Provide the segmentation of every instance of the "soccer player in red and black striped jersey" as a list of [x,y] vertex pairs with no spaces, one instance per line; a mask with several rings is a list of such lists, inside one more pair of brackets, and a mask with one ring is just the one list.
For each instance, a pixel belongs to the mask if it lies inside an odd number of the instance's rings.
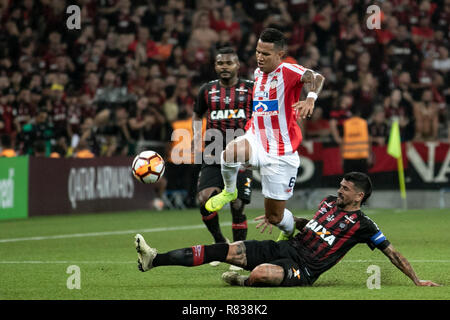
[[[253,286],[269,285],[276,286],[310,286],[318,279],[321,274],[328,270],[341,260],[349,250],[359,243],[366,243],[372,250],[376,248],[382,251],[396,267],[412,280],[416,286],[440,286],[432,281],[419,279],[407,259],[400,254],[392,245],[374,222],[361,211],[361,206],[370,196],[372,192],[372,185],[370,179],[366,174],[359,172],[346,173],[335,196],[326,197],[320,204],[318,210],[311,220],[296,218],[296,228],[301,231],[293,238],[276,242],[272,240],[258,241],[241,241],[230,244],[200,245],[188,248],[175,250],[162,254],[157,254],[156,250],[149,247],[141,235],[137,235],[135,244],[138,252],[140,271],[146,271],[156,266],[173,265],[194,266],[206,263],[212,259],[237,265],[251,272],[249,276],[240,275],[233,271],[226,272],[221,276],[226,282],[232,285]],[[260,220],[264,219],[256,228],[262,227],[262,233],[267,227],[272,228],[265,216],[260,216]]]
[[[205,148],[203,154],[203,160],[198,183],[198,197],[203,221],[217,243],[227,242],[220,229],[217,212],[210,212],[205,209],[204,205],[210,197],[220,192],[224,186],[222,177],[219,157],[226,144],[237,136],[243,135],[247,120],[251,118],[252,112],[252,96],[253,82],[239,78],[238,73],[240,65],[238,57],[232,48],[226,47],[218,50],[215,60],[215,70],[219,78],[204,84],[200,89],[195,103],[193,119],[194,143],[197,147],[201,146],[202,140],[201,123],[202,117],[206,116]],[[230,204],[232,219],[233,241],[245,240],[247,233],[247,222],[243,207],[251,201],[251,171],[242,169],[238,176],[238,198]]]

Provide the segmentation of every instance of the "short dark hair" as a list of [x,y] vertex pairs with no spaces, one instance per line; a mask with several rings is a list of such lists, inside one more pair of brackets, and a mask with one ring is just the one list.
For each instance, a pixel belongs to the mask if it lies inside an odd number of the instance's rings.
[[236,54],[235,50],[231,47],[230,47],[226,46],[228,47],[223,47],[218,49],[217,51],[217,55],[220,54]]
[[349,181],[353,183],[355,187],[359,189],[363,192],[364,192],[364,196],[360,204],[364,204],[369,197],[371,196],[372,190],[372,183],[370,177],[364,173],[360,172],[350,172],[345,174],[343,178],[347,181]]
[[276,47],[280,50],[285,50],[287,46],[287,42],[285,37],[283,33],[277,29],[273,28],[267,28],[262,31],[262,32],[259,38],[262,42],[264,42],[273,43],[275,48]]

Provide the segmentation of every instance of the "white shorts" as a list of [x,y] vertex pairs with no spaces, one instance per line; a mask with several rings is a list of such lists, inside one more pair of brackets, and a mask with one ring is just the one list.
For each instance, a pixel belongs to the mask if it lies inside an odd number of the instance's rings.
[[275,199],[276,200],[287,200],[292,196],[299,166],[300,166],[300,158],[297,152],[287,155],[280,156],[276,155],[268,154],[250,131],[248,131],[242,136],[236,138],[236,142],[242,139],[247,139],[251,147],[251,150],[249,163],[252,168],[258,170],[261,178],[262,192],[265,198]]

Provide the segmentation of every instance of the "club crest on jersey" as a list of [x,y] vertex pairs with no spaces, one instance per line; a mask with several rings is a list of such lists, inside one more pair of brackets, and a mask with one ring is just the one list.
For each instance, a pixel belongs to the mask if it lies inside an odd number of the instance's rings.
[[276,100],[267,100],[263,101],[253,101],[253,113],[257,115],[278,115],[279,113],[278,101]]
[[311,230],[317,234],[319,236],[326,242],[327,242],[329,246],[332,246],[336,238],[334,235],[332,235],[330,231],[329,231],[315,220],[311,220],[306,224],[306,228]]
[[271,81],[270,86],[271,89],[275,89],[277,86],[278,82],[276,78],[275,78]]
[[226,109],[224,110],[215,110],[211,111],[210,116],[212,120],[235,119],[239,119],[240,118],[244,119],[246,118],[245,114],[244,109]]
[[230,104],[231,100],[228,96],[226,97],[225,97],[223,101],[224,101],[225,104]]

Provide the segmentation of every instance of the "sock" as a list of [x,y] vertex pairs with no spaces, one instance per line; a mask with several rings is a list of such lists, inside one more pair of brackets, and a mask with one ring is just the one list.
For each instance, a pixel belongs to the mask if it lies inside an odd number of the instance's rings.
[[284,209],[283,217],[280,223],[276,225],[278,226],[277,227],[288,235],[290,235],[293,233],[295,226],[293,215],[288,209]]
[[240,167],[240,163],[226,163],[223,158],[225,150],[224,152],[223,150],[221,157],[221,171],[224,183],[225,189],[228,192],[232,193],[235,191],[238,172]]
[[227,243],[217,243],[219,244],[207,245],[201,245],[180,249],[173,250],[162,254],[157,254],[152,263],[153,267],[173,265],[184,266],[188,267],[202,265],[214,261],[218,261],[225,262],[229,246]]
[[232,221],[232,225],[233,241],[237,241],[246,240],[248,228],[246,215],[243,212],[244,207],[244,203],[239,199],[238,198],[235,202],[231,204]]
[[219,218],[217,212],[210,212],[205,209],[204,205],[200,207],[200,212],[202,216],[202,219],[205,225],[213,237],[216,244],[217,243],[226,242],[226,240],[221,231],[219,223]]

